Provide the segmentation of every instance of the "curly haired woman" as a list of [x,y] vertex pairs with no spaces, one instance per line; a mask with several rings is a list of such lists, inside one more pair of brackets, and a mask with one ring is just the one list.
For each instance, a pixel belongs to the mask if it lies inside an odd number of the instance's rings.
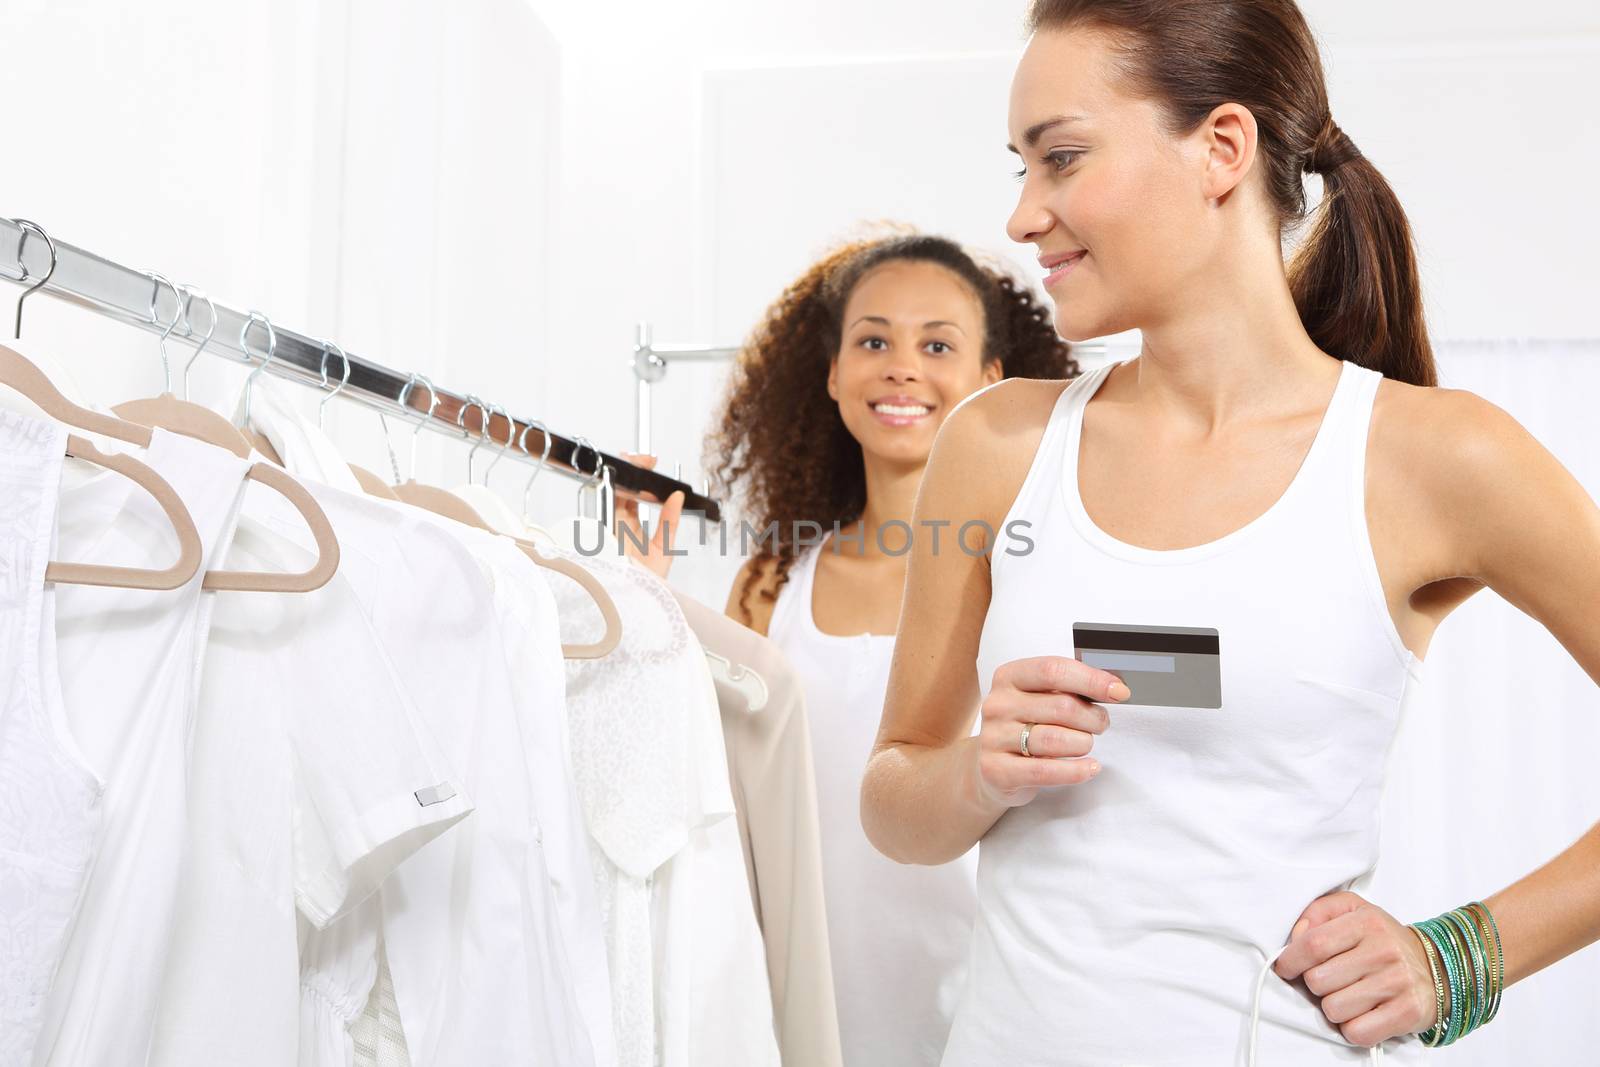
[[[760,541],[733,584],[726,612],[777,642],[804,679],[814,752],[827,908],[842,1042],[846,1067],[922,1067],[938,1063],[964,977],[975,899],[973,858],[935,867],[902,866],[883,857],[867,842],[859,817],[859,786],[883,705],[904,581],[912,507],[937,431],[953,409],[975,392],[1006,377],[1061,378],[1077,374],[1077,365],[1030,291],[1002,272],[979,264],[956,243],[938,236],[906,235],[848,244],[815,264],[782,294],[748,342],[732,377],[718,428],[711,441],[714,481],[724,490],[742,488],[747,523],[774,538]],[[915,534],[940,536],[940,551],[956,551],[957,515],[949,528]],[[968,549],[982,552],[986,538],[969,530]]]

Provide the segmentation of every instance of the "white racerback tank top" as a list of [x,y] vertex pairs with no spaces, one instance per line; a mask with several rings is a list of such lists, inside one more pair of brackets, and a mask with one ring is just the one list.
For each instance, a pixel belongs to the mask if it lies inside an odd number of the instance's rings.
[[1381,374],[1345,361],[1333,397],[1307,455],[1287,490],[1260,516],[1218,540],[1178,550],[1153,550],[1121,542],[1095,525],[1079,497],[1077,475],[1083,411],[1113,365],[1087,372],[1064,388],[1003,528],[1024,519],[1034,547],[1003,539],[991,560],[992,593],[976,664],[985,693],[1001,664],[1030,656],[1074,654],[1073,623],[1215,628],[1219,633],[1221,708],[1107,705],[1112,725],[1093,744],[1102,772],[1085,784],[1051,789],[1003,816],[980,842],[979,907],[968,982],[944,1060],[945,1067],[1007,1064],[1138,1067],[1179,1064],[1284,1067],[1358,1063],[1386,1053],[1396,1062],[1413,1062],[1420,1041],[1400,1038],[1370,1050],[1348,1044],[1301,981],[1287,983],[1270,970],[1298,916],[1316,897],[1338,890],[1364,891],[1379,857],[1379,802],[1398,722],[1422,664],[1403,644],[1386,606],[1364,516],[1366,436]]
[[779,595],[767,630],[802,679],[813,754],[821,841],[825,904],[844,1067],[931,1067],[939,1063],[964,979],[975,910],[976,850],[951,863],[935,867],[900,865],[880,854],[865,837],[859,814],[860,785],[881,719],[894,643],[894,635],[830,635],[817,629],[812,610],[813,581],[819,552],[833,550],[825,543],[800,555]]

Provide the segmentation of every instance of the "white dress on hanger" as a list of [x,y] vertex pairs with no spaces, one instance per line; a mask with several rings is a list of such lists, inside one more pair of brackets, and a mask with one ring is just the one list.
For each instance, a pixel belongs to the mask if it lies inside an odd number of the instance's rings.
[[56,656],[55,587],[44,582],[55,539],[56,511],[67,431],[58,424],[0,409],[0,657],[8,666],[0,677],[0,1065],[28,1065],[42,1023],[45,1000],[59,964],[91,864],[100,818],[101,784],[80,753],[66,723]]
[[[779,1061],[764,957],[735,820],[715,690],[701,647],[666,584],[617,553],[615,540],[596,521],[580,519],[554,527],[594,554],[565,553],[599,578],[623,617],[622,643],[599,660],[567,660],[567,704],[573,767],[590,834],[595,878],[599,886],[613,989],[619,1062],[623,1067],[698,1067],[703,1064],[775,1067]],[[564,641],[592,641],[603,630],[597,608],[587,593],[566,577],[542,572],[556,594]]]
[[[203,573],[219,564],[233,531],[247,463],[217,447],[154,429],[151,446],[138,456],[173,487],[193,519],[204,549],[201,567],[185,586],[171,592],[61,585],[56,591],[58,655],[67,722],[87,760],[105,783],[102,834],[79,914],[48,1002],[46,1021],[33,1060],[38,1067],[95,1067],[126,1062],[150,1045],[178,896],[179,863],[185,840],[189,743],[197,682],[216,593],[202,593]],[[173,557],[175,546],[169,522],[154,499],[127,479],[107,473],[62,492],[57,541],[63,559],[158,566]]]
[[[466,775],[479,808],[478,819],[404,868],[383,898],[381,952],[400,1017],[380,1018],[381,998],[367,997],[368,1030],[402,1031],[411,1063],[419,1064],[513,1060],[613,1067],[609,985],[583,826],[566,759],[563,674],[554,599],[532,563],[510,543],[412,507],[313,485],[313,492],[341,530],[367,532],[356,539],[372,547],[344,568],[359,589],[407,686]],[[256,399],[252,422],[274,442],[292,473],[355,489],[349,470],[320,429],[269,390]],[[455,888],[442,910],[431,912],[421,902],[454,879]],[[470,782],[485,774],[505,792],[495,802]],[[493,946],[500,956],[462,955],[461,946]],[[367,975],[346,962],[336,967],[348,979]],[[502,730],[502,744],[475,736],[488,729]],[[453,875],[444,860],[459,849]],[[383,1046],[395,1061],[398,1043]]]
[[[401,860],[472,812],[468,795],[441,758],[342,572],[317,591],[293,594],[225,594],[217,606],[202,671],[189,786],[190,821],[183,858],[179,908],[148,1067],[225,1063],[233,1067],[275,1067],[296,1062],[301,1006],[296,911],[324,926],[363,901]],[[258,507],[277,512],[282,502],[263,494],[250,498],[227,558],[229,568],[289,572],[309,567],[313,553],[270,530],[247,513]],[[308,1028],[305,1036],[343,1048],[341,1032]],[[344,559],[363,550],[346,529],[339,532]]]

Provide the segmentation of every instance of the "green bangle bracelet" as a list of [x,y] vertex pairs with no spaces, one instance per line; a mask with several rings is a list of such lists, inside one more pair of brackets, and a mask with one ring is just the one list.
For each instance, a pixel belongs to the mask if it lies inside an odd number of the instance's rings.
[[1486,930],[1485,938],[1493,945],[1493,976],[1491,1004],[1486,1022],[1491,1021],[1497,1014],[1504,988],[1505,976],[1503,950],[1495,920],[1486,905],[1479,901],[1474,901],[1466,906],[1469,911]]
[[1436,918],[1451,943],[1457,959],[1464,996],[1461,1015],[1452,1040],[1459,1040],[1470,1032],[1470,1024],[1477,1009],[1477,987],[1474,980],[1470,948],[1460,930],[1456,928],[1447,912]]
[[1463,1036],[1476,1030],[1483,1022],[1487,1012],[1489,992],[1489,977],[1487,948],[1481,941],[1475,920],[1458,908],[1445,914],[1443,918],[1455,927],[1468,953],[1473,984],[1473,999],[1463,1032]]
[[1417,924],[1431,939],[1444,965],[1450,997],[1449,1011],[1444,1023],[1444,1033],[1438,1044],[1443,1045],[1451,1044],[1459,1035],[1466,996],[1463,980],[1463,968],[1454,943],[1446,929],[1438,919],[1423,919]]
[[1450,1011],[1456,1003],[1455,982],[1448,951],[1440,942],[1439,936],[1429,919],[1417,920],[1416,927],[1427,939],[1440,963],[1449,1000],[1446,1010],[1440,1014],[1433,1029],[1433,1035],[1430,1043],[1432,1047],[1440,1047],[1447,1043],[1450,1027]]
[[1436,1047],[1442,1042],[1446,995],[1437,952],[1430,938],[1414,924],[1407,924],[1421,943],[1424,949],[1435,991],[1435,1009],[1434,1024],[1419,1032],[1420,1039],[1426,1047]]
[[[1428,1048],[1448,1045],[1492,1020],[1498,1012],[1504,985],[1505,970],[1503,948],[1495,918],[1483,902],[1475,901],[1435,917],[1407,924],[1423,942],[1435,988],[1436,1016],[1434,1024],[1417,1035]],[[1444,998],[1446,988],[1449,992],[1449,1008],[1445,1011]]]

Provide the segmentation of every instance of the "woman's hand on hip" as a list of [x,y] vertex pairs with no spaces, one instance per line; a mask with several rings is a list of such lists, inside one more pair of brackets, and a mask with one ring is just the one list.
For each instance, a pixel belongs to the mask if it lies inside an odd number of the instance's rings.
[[[1088,757],[1095,736],[1110,726],[1109,711],[1093,701],[1127,699],[1129,692],[1118,676],[1066,656],[1044,656],[1010,661],[997,668],[990,689],[981,706],[982,723],[977,751],[980,788],[994,805],[1010,808],[1029,803],[1040,788],[1083,783],[1100,770],[1098,762]],[[1023,754],[1021,741],[1026,727],[1028,755]]]
[[1370,1047],[1392,1037],[1422,1032],[1435,1024],[1437,1012],[1435,989],[1425,950],[1414,931],[1356,893],[1341,890],[1318,898],[1307,907],[1292,929],[1290,941],[1272,968],[1285,981],[1303,977],[1310,992],[1320,997],[1323,1014],[1351,1044]]

